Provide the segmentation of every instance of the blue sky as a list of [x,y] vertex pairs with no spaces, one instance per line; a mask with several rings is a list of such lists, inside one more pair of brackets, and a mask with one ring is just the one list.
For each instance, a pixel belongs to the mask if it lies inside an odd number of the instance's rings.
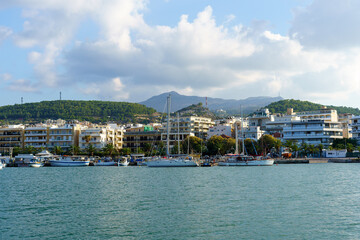
[[26,103],[58,99],[61,90],[63,99],[124,101],[137,102],[167,91],[175,91],[187,95],[242,99],[257,96],[279,96],[312,101],[325,104],[359,107],[360,73],[360,34],[356,28],[360,21],[360,2],[353,0],[251,0],[232,1],[197,0],[52,0],[14,0],[0,3],[0,105],[19,103],[22,96]]

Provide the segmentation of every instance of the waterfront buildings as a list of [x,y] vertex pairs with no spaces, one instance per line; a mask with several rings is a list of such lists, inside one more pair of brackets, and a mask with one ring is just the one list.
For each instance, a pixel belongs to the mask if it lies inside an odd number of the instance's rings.
[[12,148],[17,147],[23,147],[24,141],[23,142],[24,136],[24,126],[22,125],[11,125],[9,126],[0,128],[0,151],[3,152],[7,152],[11,151]]

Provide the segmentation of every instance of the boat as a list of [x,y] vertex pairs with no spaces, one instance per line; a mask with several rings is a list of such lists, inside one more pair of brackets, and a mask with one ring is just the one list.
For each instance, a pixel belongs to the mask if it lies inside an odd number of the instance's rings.
[[44,166],[44,163],[41,162],[36,160],[31,160],[29,164],[29,167],[39,168]]
[[104,158],[106,159],[102,159],[94,160],[93,162],[94,166],[116,166],[117,164],[118,163],[114,161],[110,158]]
[[[272,166],[275,160],[267,156],[260,156],[256,157],[247,155],[244,153],[245,149],[244,140],[242,142],[242,153],[238,154],[239,150],[238,149],[238,138],[237,125],[235,122],[235,131],[236,145],[235,154],[229,154],[225,155],[225,161],[220,162],[219,161],[218,166]],[[242,131],[243,129],[243,120],[242,118],[241,127],[241,131],[242,139],[244,139]]]
[[118,162],[118,166],[128,166],[129,164],[129,162],[127,158],[124,159],[126,160],[120,161]]
[[255,157],[242,154],[230,154],[226,155],[227,159],[223,162],[219,162],[218,165],[219,166],[272,166],[274,162],[274,159],[266,157],[262,157],[256,158]]
[[17,167],[30,167],[31,165],[31,163],[40,162],[40,161],[37,157],[32,154],[20,154],[16,156],[15,155],[14,166]]
[[170,127],[169,129],[170,121],[170,110],[171,96],[170,93],[167,99],[167,141],[166,158],[155,157],[148,161],[147,162],[147,166],[150,167],[198,167],[198,164],[189,156],[173,156],[173,157],[169,155],[169,139]]
[[62,157],[59,159],[54,159],[49,161],[50,165],[53,167],[76,167],[85,166],[89,166],[90,161],[88,160],[82,160],[78,158],[68,157]]
[[192,157],[172,157],[170,156],[166,158],[151,159],[153,160],[147,162],[147,166],[150,167],[198,167],[198,164],[194,161],[193,161]]
[[0,157],[0,169],[5,168],[7,164],[10,160],[10,158],[8,157]]

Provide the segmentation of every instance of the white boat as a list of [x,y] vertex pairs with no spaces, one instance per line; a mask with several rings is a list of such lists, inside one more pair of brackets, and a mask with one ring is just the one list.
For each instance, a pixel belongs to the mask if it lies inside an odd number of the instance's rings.
[[198,167],[198,165],[191,157],[187,156],[177,157],[172,157],[174,158],[169,157],[169,139],[170,128],[169,130],[170,122],[170,101],[171,96],[169,95],[167,99],[167,148],[166,152],[167,158],[164,159],[162,158],[157,157],[147,161],[147,166],[150,167]]
[[98,160],[100,161],[95,161],[94,164],[94,166],[116,166],[117,163],[114,161],[104,161]]
[[243,120],[242,118],[241,125],[241,133],[243,141],[242,142],[242,153],[238,154],[239,150],[238,149],[238,138],[237,125],[235,122],[235,127],[236,147],[235,154],[229,154],[225,156],[226,160],[218,163],[218,166],[272,166],[275,160],[271,158],[266,156],[267,157],[258,157],[256,158],[252,156],[245,155],[244,152],[245,148],[244,143],[244,137],[242,132],[243,126],[242,127]]
[[9,158],[7,157],[0,157],[0,169],[5,168],[7,164],[8,161],[9,163]]
[[119,160],[118,165],[119,166],[128,166],[129,164],[130,163],[126,160],[121,162]]
[[86,161],[75,158],[67,157],[63,157],[65,158],[60,158],[59,160],[55,159],[49,161],[50,165],[54,167],[76,167],[85,166],[89,166],[90,161],[88,160]]
[[218,166],[272,166],[274,162],[274,159],[268,158],[255,158],[252,156],[245,155],[241,154],[228,154],[227,157],[226,161],[218,163]]
[[30,167],[39,168],[44,166],[44,163],[35,161],[34,162],[30,162],[29,165]]
[[190,158],[186,158],[174,157],[176,158],[160,159],[154,159],[150,161],[147,162],[147,166],[150,167],[198,167],[198,164],[195,162]]

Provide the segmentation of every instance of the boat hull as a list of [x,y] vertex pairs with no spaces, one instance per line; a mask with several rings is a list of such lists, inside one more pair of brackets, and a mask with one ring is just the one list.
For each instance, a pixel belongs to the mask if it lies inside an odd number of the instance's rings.
[[39,168],[44,166],[44,164],[42,163],[30,163],[29,165],[30,167]]
[[194,161],[186,160],[155,160],[151,161],[148,161],[147,164],[148,167],[198,167],[198,166]]
[[50,163],[51,166],[56,167],[76,167],[89,166],[90,161],[65,161],[51,160]]
[[274,162],[274,160],[272,159],[267,159],[265,160],[260,160],[244,161],[224,162],[220,162],[219,161],[218,166],[272,166]]
[[112,161],[113,162],[94,162],[94,166],[116,166],[116,163]]

